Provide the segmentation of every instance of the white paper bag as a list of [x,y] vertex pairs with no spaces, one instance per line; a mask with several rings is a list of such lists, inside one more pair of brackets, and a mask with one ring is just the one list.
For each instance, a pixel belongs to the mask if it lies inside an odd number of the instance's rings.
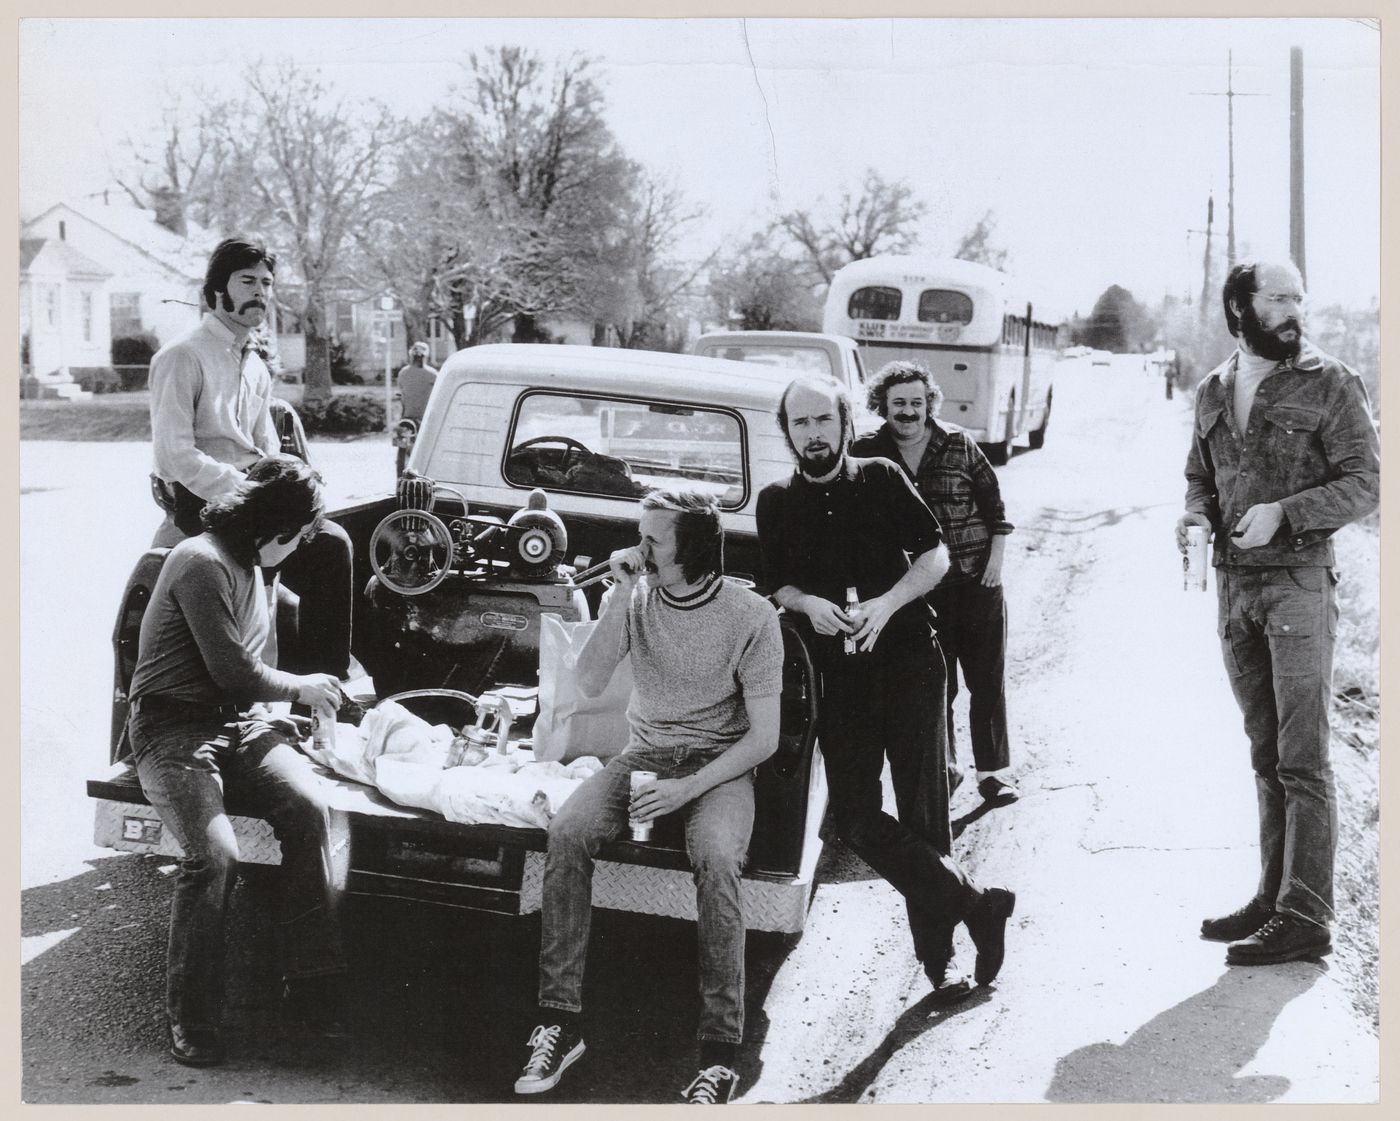
[[622,751],[630,735],[625,713],[634,687],[630,659],[625,657],[616,668],[606,689],[598,697],[585,697],[578,686],[577,659],[597,623],[590,621],[566,622],[555,614],[541,615],[539,709],[533,732],[534,757],[538,760],[571,760],[588,754],[605,759]]

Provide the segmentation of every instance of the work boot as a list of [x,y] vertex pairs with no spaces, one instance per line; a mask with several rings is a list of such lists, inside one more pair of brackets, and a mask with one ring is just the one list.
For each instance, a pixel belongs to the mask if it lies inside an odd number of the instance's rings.
[[1275,913],[1273,905],[1263,902],[1256,897],[1237,910],[1225,916],[1205,919],[1201,925],[1201,938],[1212,941],[1234,942],[1247,938],[1261,928]]
[[1233,943],[1227,949],[1226,962],[1231,965],[1271,965],[1297,960],[1314,960],[1333,951],[1328,928],[1285,913],[1276,913],[1259,929],[1247,938]]
[[988,985],[995,979],[1004,961],[1006,924],[1014,910],[1016,894],[1003,888],[989,888],[983,891],[964,921],[977,952],[973,978],[979,986]]
[[996,775],[990,775],[978,781],[978,791],[984,801],[994,806],[1008,805],[1018,800],[1019,794],[1015,786]]

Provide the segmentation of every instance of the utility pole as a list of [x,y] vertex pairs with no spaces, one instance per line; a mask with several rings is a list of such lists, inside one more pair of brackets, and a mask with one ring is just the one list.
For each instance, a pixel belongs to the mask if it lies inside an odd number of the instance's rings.
[[1205,320],[1211,301],[1211,247],[1213,220],[1213,193],[1208,198],[1206,230],[1187,230],[1188,236],[1205,234],[1205,248],[1203,258],[1203,280],[1198,312],[1199,319]]
[[1303,54],[1301,47],[1292,47],[1290,54],[1290,251],[1292,260],[1302,277],[1306,291],[1304,176]]
[[1196,96],[1224,96],[1227,102],[1228,157],[1227,240],[1227,268],[1233,268],[1236,262],[1234,186],[1233,101],[1236,97],[1251,96],[1266,96],[1262,94],[1241,92],[1233,90],[1233,74],[1232,51],[1227,53],[1227,89],[1223,91],[1197,91]]

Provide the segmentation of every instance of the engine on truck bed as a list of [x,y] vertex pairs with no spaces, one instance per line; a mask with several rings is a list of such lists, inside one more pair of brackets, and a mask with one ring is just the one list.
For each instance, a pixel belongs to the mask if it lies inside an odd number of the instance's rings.
[[373,572],[365,591],[368,608],[355,624],[361,629],[360,658],[381,696],[412,689],[451,688],[475,694],[492,684],[534,685],[537,681],[541,614],[549,612],[571,621],[589,618],[587,602],[563,562],[568,546],[567,531],[541,490],[531,492],[527,506],[506,519],[470,514],[461,493],[411,472],[398,481],[397,508],[379,523],[369,541],[369,560]]

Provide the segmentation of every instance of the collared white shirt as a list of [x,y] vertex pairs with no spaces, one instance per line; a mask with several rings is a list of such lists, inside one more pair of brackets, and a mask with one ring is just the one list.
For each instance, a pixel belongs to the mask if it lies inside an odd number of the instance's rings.
[[236,345],[234,332],[214,315],[206,314],[197,328],[160,349],[152,359],[149,382],[154,471],[163,480],[180,483],[206,501],[230,493],[243,478],[247,468],[262,457],[281,450],[270,410],[272,383],[270,372],[256,352]]

